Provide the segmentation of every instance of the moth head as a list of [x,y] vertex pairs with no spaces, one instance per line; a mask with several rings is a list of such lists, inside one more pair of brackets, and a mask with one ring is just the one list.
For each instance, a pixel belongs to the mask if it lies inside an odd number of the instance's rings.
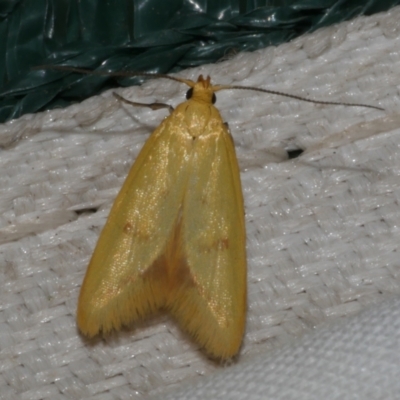
[[211,84],[211,80],[208,75],[205,80],[201,74],[198,78],[197,82],[190,81],[185,79],[185,83],[189,85],[190,87],[186,94],[186,98],[189,100],[190,99],[197,101],[214,104],[216,101],[215,91],[213,86]]

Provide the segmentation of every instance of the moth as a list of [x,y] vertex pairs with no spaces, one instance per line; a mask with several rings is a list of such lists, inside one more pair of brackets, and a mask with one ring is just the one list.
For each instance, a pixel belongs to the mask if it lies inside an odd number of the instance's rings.
[[[222,360],[230,359],[238,353],[244,333],[246,316],[246,239],[243,198],[238,164],[232,137],[215,105],[215,92],[227,89],[246,89],[281,95],[310,102],[379,108],[367,105],[317,101],[279,92],[243,86],[212,85],[209,77],[199,76],[197,82],[166,75],[134,74],[169,79],[186,84],[189,88],[186,101],[178,105],[175,110],[164,104],[144,104],[122,100],[137,106],[155,108],[166,107],[173,111],[150,136],[134,163],[115,201],[91,259],[80,292],[77,313],[77,320],[80,331],[89,337],[118,330],[162,309],[170,313],[184,330],[198,343],[211,358]],[[89,73],[85,70],[60,67],[71,71]],[[113,75],[128,76],[128,72]]]

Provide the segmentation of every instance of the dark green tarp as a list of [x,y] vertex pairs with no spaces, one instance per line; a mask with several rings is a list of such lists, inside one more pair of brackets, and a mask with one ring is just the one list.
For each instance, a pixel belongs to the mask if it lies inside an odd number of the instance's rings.
[[54,64],[110,71],[132,70],[165,73],[216,61],[240,51],[248,51],[288,41],[302,34],[361,15],[367,15],[386,10],[398,4],[400,0],[368,0],[364,1],[340,0],[274,0],[85,0],[0,0],[0,35],[3,39],[0,43],[0,122],[19,117],[23,114],[66,105],[113,87],[131,85],[136,81],[132,78],[113,78],[101,76],[84,76],[70,72],[49,70],[32,70],[33,66]]

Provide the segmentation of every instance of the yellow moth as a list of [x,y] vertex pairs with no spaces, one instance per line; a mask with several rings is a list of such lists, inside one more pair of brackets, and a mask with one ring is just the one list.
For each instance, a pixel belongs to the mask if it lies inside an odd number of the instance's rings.
[[162,308],[167,309],[187,332],[213,357],[224,359],[236,354],[240,346],[244,330],[246,305],[246,260],[244,211],[238,164],[232,139],[218,111],[212,104],[213,93],[219,88],[211,86],[209,78],[205,80],[200,76],[197,84],[183,79],[193,90],[192,97],[177,107],[150,136],[133,165],[125,182],[116,199],[91,260],[80,292],[77,319],[80,330],[89,337],[119,328]]
[[[283,95],[307,101],[315,101],[262,89],[234,86],[211,85],[209,76],[206,80],[200,75],[197,82],[163,75],[153,75],[184,83],[189,86],[188,100],[179,105],[150,136],[133,165],[116,199],[88,267],[79,296],[77,320],[80,331],[89,337],[119,329],[161,309],[167,310],[210,357],[221,360],[228,359],[236,355],[241,345],[246,320],[246,241],[243,200],[239,171],[233,140],[217,109],[213,106],[214,92],[224,89],[250,89]],[[154,104],[146,106],[157,108],[167,105]],[[78,73],[88,71],[68,68]],[[344,104],[329,102],[319,102],[327,104]]]

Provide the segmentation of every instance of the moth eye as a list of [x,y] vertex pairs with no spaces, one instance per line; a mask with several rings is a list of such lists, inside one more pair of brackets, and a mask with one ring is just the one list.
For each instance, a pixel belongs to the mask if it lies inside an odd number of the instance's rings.
[[193,93],[193,88],[190,88],[186,93],[186,99],[188,100],[192,97]]
[[212,104],[215,104],[216,102],[216,98],[217,100],[215,93],[213,93],[212,98]]

